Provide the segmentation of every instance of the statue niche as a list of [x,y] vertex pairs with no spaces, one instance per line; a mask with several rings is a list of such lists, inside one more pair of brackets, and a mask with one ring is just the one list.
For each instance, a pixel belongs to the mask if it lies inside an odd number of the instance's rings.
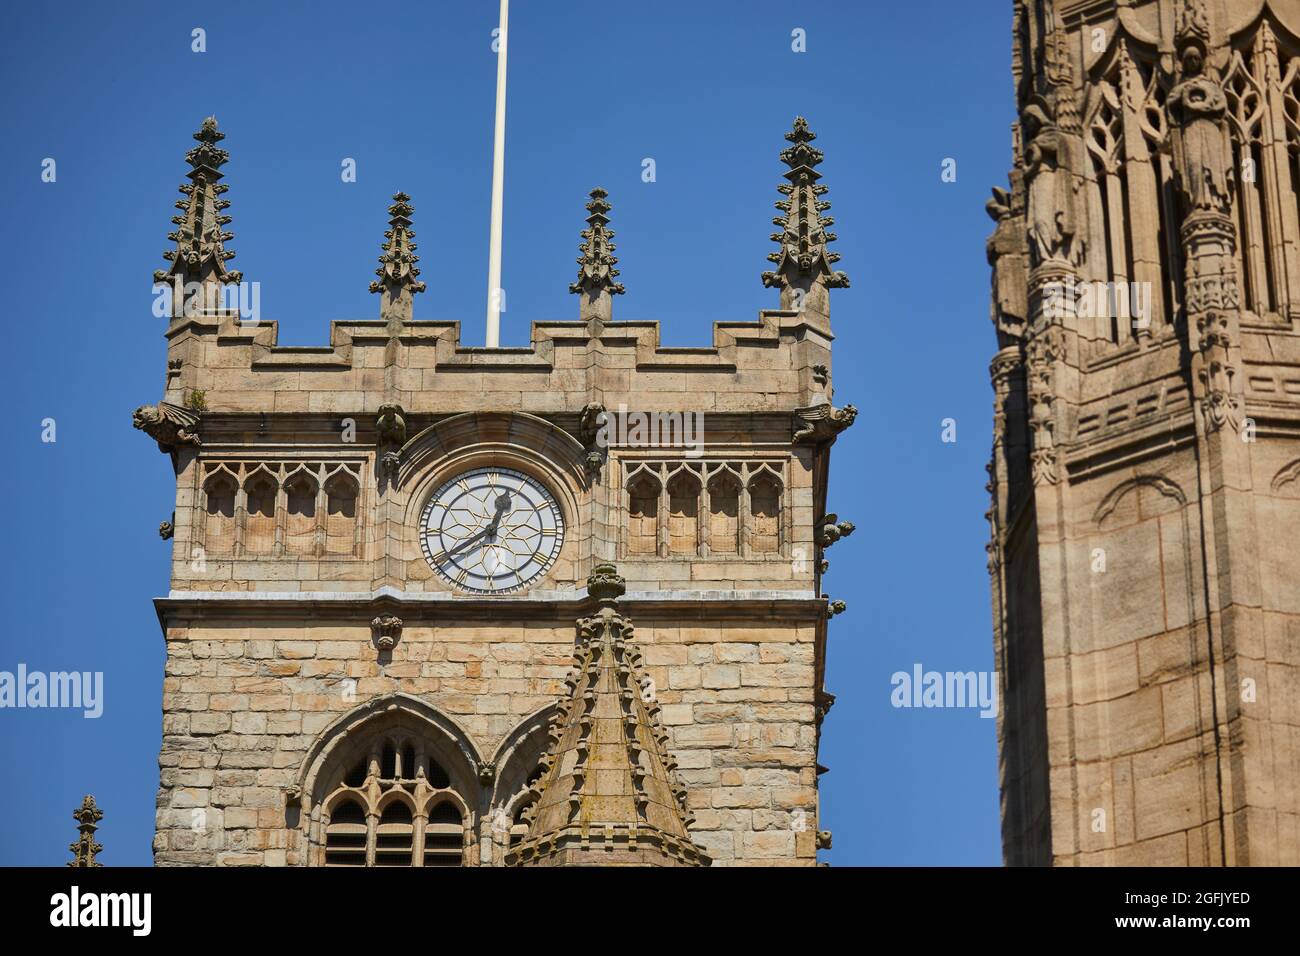
[[1193,39],[1180,52],[1181,80],[1169,93],[1168,108],[1179,134],[1173,137],[1174,172],[1179,191],[1188,212],[1207,211],[1225,214],[1229,212],[1234,179],[1233,164],[1226,118],[1227,100],[1223,89],[1216,79],[1205,73],[1205,48]]

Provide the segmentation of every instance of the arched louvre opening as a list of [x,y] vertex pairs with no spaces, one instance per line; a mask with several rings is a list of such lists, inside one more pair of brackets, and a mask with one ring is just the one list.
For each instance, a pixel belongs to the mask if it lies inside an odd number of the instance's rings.
[[425,830],[423,856],[425,866],[454,867],[461,865],[464,843],[464,824],[459,810],[452,802],[442,802],[433,807],[429,814]]
[[322,822],[323,854],[315,859],[327,866],[370,866],[389,867],[465,865],[472,823],[468,809],[478,796],[460,792],[437,754],[438,745],[417,732],[388,730],[372,734],[343,747],[323,781]]
[[359,803],[350,799],[346,799],[335,806],[326,829],[325,861],[327,866],[366,866],[368,827],[365,811]]
[[413,862],[412,857],[415,827],[413,815],[409,806],[403,800],[392,800],[383,810],[377,825],[375,840],[375,866],[411,866]]

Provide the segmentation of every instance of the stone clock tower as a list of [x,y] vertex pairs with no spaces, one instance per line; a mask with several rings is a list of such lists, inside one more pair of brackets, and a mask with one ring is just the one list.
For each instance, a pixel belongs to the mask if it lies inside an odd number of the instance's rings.
[[161,529],[174,548],[170,592],[155,602],[167,649],[155,858],[159,865],[665,865],[812,864],[831,836],[818,830],[818,731],[833,699],[822,687],[829,616],[843,607],[820,593],[824,548],[852,528],[826,512],[829,449],[856,411],[832,406],[828,289],[849,284],[835,263],[814,135],[800,118],[786,136],[772,267],[762,282],[780,291],[780,306],[751,321],[717,322],[710,348],[661,348],[657,322],[613,322],[611,297],[620,294],[606,192],[591,191],[579,257],[577,322],[535,322],[527,348],[465,348],[454,320],[414,317],[420,281],[410,196],[394,195],[372,291],[379,296],[379,320],[334,322],[327,347],[279,347],[275,322],[240,321],[253,284],[231,269],[222,135],[211,117],[196,134],[160,287],[171,289],[166,386],[161,403],[137,409],[134,424],[155,439],[176,472],[175,514]]
[[996,189],[988,210],[998,225],[988,244],[998,349],[991,365],[995,401],[990,556],[995,644],[1005,706],[1000,722],[1003,843],[1008,864],[1123,865],[1300,865],[1300,241],[1300,4],[1293,0],[1014,0],[1013,63],[1017,108],[1009,189]]

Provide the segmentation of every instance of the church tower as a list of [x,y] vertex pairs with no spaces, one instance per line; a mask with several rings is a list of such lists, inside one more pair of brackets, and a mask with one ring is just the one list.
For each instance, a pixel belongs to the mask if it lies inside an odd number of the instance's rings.
[[780,292],[780,307],[715,325],[711,347],[662,348],[657,322],[614,320],[618,273],[610,194],[592,189],[579,245],[576,320],[534,322],[528,347],[478,348],[461,345],[459,322],[440,312],[435,279],[420,279],[416,204],[405,192],[392,196],[375,276],[378,319],[333,322],[328,347],[280,347],[275,321],[248,321],[257,286],[232,269],[223,133],[211,117],[198,130],[159,287],[171,291],[163,399],[136,410],[133,424],[154,439],[176,472],[175,512],[160,530],[174,549],[169,593],[155,602],[167,646],[155,853],[158,865],[813,865],[831,836],[818,830],[818,735],[833,698],[823,687],[828,620],[844,606],[821,593],[825,548],[852,527],[826,512],[830,447],[857,412],[832,405],[830,288],[843,287],[814,134],[800,117],[786,136],[773,255],[761,283]]
[[1014,0],[1013,63],[1017,108],[1009,189],[995,189],[988,209],[997,226],[986,247],[993,274],[992,314],[999,348],[990,367],[995,398],[989,552],[996,659],[1004,693],[999,735],[1004,860],[1012,865],[1300,865],[1300,276],[1300,6],[1293,0]]

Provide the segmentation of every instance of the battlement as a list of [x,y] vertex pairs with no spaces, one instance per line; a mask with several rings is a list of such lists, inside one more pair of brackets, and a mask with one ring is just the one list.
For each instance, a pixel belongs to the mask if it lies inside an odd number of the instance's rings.
[[332,322],[328,347],[278,346],[278,326],[244,305],[261,300],[242,273],[226,268],[233,256],[223,168],[229,159],[214,117],[209,117],[193,137],[201,144],[185,155],[190,167],[167,253],[172,268],[153,273],[162,314],[170,314],[165,402],[217,412],[365,412],[391,402],[417,413],[519,408],[536,414],[572,411],[594,402],[647,410],[786,411],[829,399],[830,329],[829,290],[850,284],[827,245],[836,239],[818,166],[824,159],[804,118],[796,118],[780,158],[787,168],[775,203],[773,269],[760,274],[762,285],[779,290],[780,308],[760,312],[759,321],[717,321],[710,347],[662,347],[658,322],[615,322],[612,297],[622,294],[607,191],[591,189],[577,260],[579,274],[568,290],[578,296],[578,321],[533,322],[527,348],[487,348],[462,346],[458,321],[416,321],[413,296],[423,293],[411,196],[395,193],[370,292],[380,294],[378,320]]
[[594,400],[646,410],[785,411],[812,404],[828,391],[816,380],[829,371],[832,335],[818,317],[792,310],[763,310],[757,322],[716,322],[709,347],[662,347],[658,322],[534,322],[529,347],[491,349],[461,345],[459,321],[406,321],[397,326],[380,321],[331,322],[329,347],[279,346],[277,322],[241,323],[235,311],[174,318],[168,330],[169,375],[164,400],[182,406],[197,391],[212,412],[373,412],[381,402],[394,401],[411,411],[431,413],[509,407],[540,413],[573,411]]

